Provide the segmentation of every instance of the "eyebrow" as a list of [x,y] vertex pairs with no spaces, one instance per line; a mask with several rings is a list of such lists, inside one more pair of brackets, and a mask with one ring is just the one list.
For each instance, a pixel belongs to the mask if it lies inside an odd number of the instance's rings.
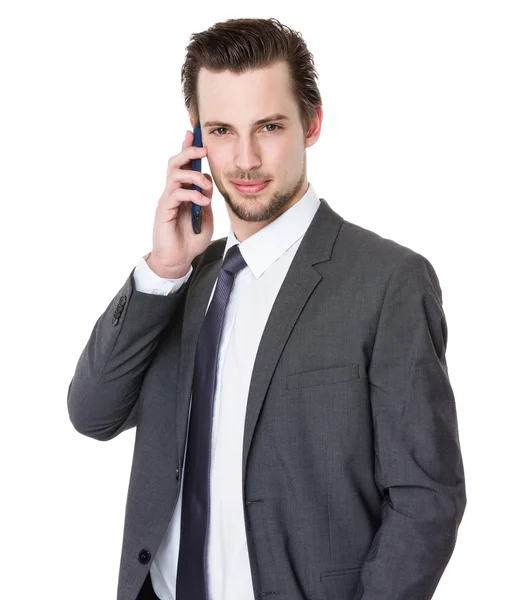
[[[290,120],[289,117],[279,113],[270,116],[256,121],[251,126],[256,126],[261,125],[267,123],[271,121],[281,121]],[[215,126],[220,127],[233,128],[234,126],[230,124],[224,122],[216,121],[208,121],[202,126],[206,127]]]

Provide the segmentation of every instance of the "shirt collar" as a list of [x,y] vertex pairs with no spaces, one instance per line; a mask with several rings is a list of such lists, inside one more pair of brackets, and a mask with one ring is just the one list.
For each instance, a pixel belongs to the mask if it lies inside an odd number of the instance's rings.
[[307,191],[301,199],[285,212],[265,227],[241,243],[236,238],[231,227],[224,252],[223,259],[231,246],[239,244],[241,253],[256,280],[296,242],[303,236],[311,222],[321,203],[310,181]]

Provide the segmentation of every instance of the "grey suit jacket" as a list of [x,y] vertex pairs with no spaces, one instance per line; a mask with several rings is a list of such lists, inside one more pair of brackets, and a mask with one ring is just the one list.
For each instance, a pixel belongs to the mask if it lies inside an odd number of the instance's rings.
[[[248,397],[243,447],[243,485],[245,522],[255,598],[272,597],[278,600],[429,600],[452,554],[466,499],[454,398],[445,361],[447,330],[438,278],[429,261],[411,250],[344,220],[323,200],[297,252],[272,309],[257,354]],[[96,323],[80,358],[68,390],[68,411],[77,431],[99,440],[109,440],[131,427],[136,427],[117,594],[118,600],[135,600],[173,514],[179,493],[196,342],[208,301],[222,261],[226,238],[213,241],[205,252],[194,260],[192,277],[175,296],[152,295],[136,291],[132,272]]]

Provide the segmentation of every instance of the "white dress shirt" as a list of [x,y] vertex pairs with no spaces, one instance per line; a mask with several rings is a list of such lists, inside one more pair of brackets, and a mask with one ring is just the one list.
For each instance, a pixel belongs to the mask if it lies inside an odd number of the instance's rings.
[[[210,525],[208,543],[208,587],[211,600],[247,600],[254,597],[246,536],[243,507],[242,472],[242,454],[244,426],[248,393],[255,359],[264,328],[279,290],[304,235],[320,205],[320,201],[310,181],[306,194],[291,208],[261,230],[238,245],[247,265],[236,276],[225,314],[218,357],[212,433]],[[154,591],[161,600],[175,600],[176,577],[179,551],[182,494],[180,494],[173,516],[151,565],[150,572]],[[139,292],[165,294],[177,291],[191,275],[192,269],[181,279],[162,279],[146,265],[145,256],[139,262],[134,271],[135,286]],[[239,243],[230,228],[224,255],[231,246]],[[185,485],[185,469],[182,469],[182,486]]]

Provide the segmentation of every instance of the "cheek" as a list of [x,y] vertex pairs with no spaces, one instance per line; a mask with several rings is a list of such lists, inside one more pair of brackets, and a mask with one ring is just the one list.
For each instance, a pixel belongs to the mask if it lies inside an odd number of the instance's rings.
[[302,159],[305,148],[304,144],[304,140],[300,137],[296,136],[289,139],[287,145],[286,143],[282,150],[283,151],[284,159],[288,161],[292,164],[297,162]]
[[[207,164],[212,174],[218,174],[222,172],[222,163],[218,154],[218,153],[211,151],[211,148],[208,148],[207,160]],[[203,159],[202,164],[204,168],[204,161]]]
[[230,150],[226,148],[213,146],[209,146],[208,151],[207,160],[211,170],[216,172],[221,173],[226,170],[230,169],[232,154]]
[[275,169],[280,169],[286,165],[294,165],[297,161],[301,151],[299,145],[294,141],[288,141],[265,149],[263,153],[263,164]]

